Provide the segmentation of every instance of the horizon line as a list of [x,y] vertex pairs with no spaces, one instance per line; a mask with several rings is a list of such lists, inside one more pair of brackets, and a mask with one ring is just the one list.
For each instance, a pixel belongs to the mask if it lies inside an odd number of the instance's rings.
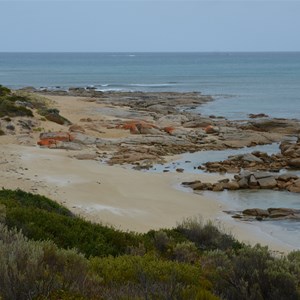
[[47,54],[56,53],[64,53],[68,54],[83,53],[89,54],[89,53],[93,54],[100,53],[106,54],[104,53],[142,53],[140,54],[146,53],[144,54],[151,53],[300,53],[300,50],[266,50],[244,51],[228,51],[222,50],[220,51],[214,50],[210,51],[0,51],[0,53],[20,53],[24,54],[27,53],[38,54],[43,53]]

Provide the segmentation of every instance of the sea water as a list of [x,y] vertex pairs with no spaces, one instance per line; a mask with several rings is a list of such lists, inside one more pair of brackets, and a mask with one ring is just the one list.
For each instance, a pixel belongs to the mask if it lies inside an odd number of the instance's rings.
[[186,92],[195,91],[213,95],[216,100],[198,108],[196,112],[208,115],[214,115],[223,116],[230,119],[245,119],[249,113],[265,113],[273,117],[286,118],[300,118],[300,51],[291,53],[0,53],[0,84],[6,85],[12,88],[20,88],[26,86],[32,86],[36,88],[45,87],[57,89],[66,89],[71,86],[84,87],[90,86],[103,91],[165,91]]

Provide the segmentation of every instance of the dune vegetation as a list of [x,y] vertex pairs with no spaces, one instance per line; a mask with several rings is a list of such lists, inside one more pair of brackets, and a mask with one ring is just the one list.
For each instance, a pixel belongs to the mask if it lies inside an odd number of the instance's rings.
[[0,190],[0,299],[169,299],[300,299],[300,252],[293,252],[286,256],[276,255],[260,245],[252,247],[238,242],[232,235],[223,232],[211,222],[205,223],[198,219],[185,220],[172,229],[153,230],[143,234],[122,231],[99,224],[92,223],[74,215],[68,209],[45,197],[24,192],[20,190]]

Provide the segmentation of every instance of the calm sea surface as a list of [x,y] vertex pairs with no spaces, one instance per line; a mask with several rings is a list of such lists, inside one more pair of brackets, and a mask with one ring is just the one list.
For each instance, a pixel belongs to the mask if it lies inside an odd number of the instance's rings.
[[215,96],[215,101],[198,109],[199,113],[221,115],[233,119],[244,119],[248,113],[266,113],[273,117],[300,118],[300,53],[0,53],[0,84],[16,88],[27,86],[61,88],[67,88],[71,86],[95,86],[98,90],[135,91],[197,91]]

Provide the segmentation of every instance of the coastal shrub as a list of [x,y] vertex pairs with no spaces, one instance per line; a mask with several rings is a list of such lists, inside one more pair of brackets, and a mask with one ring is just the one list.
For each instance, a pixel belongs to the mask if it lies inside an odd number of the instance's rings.
[[[36,300],[76,300],[89,300],[92,298],[88,298],[76,293],[71,292],[63,290],[57,290],[50,293],[50,294],[46,296],[40,295],[39,296],[34,299]],[[96,299],[98,298],[94,298],[92,299]]]
[[28,100],[25,102],[29,102],[35,109],[40,109],[50,107],[54,102],[40,95],[23,91],[17,90],[18,91],[14,91],[14,95],[25,98]]
[[4,223],[6,218],[6,206],[1,204],[0,205],[0,223]]
[[231,248],[240,248],[241,244],[235,240],[233,236],[230,234],[225,233],[220,230],[217,225],[215,225],[210,221],[204,224],[200,218],[193,218],[191,219],[187,219],[177,226],[176,230],[177,230],[191,241],[194,242],[197,247],[202,250],[213,250],[218,249],[225,250]]
[[264,299],[289,300],[300,299],[300,251],[295,251],[284,257],[275,256],[265,247],[257,245],[253,247],[240,244],[230,235],[224,233],[211,223],[204,223],[198,219],[186,220],[173,229],[152,231],[142,235],[117,230],[113,228],[88,222],[72,214],[68,209],[45,197],[18,190],[14,191],[2,189],[0,195],[0,299],[118,299],[201,299],[214,300],[219,298],[233,300]]
[[67,119],[60,115],[60,113],[58,109],[54,108],[48,108],[44,107],[40,109],[39,108],[38,112],[40,115],[44,117],[48,120],[56,123],[62,125],[71,125],[72,123]]
[[176,244],[176,245],[173,250],[173,259],[179,262],[192,263],[196,262],[196,259],[197,261],[199,255],[197,249],[197,248],[193,242],[183,242]]
[[287,258],[290,263],[291,268],[291,272],[298,278],[298,285],[300,288],[300,251],[298,250],[299,251],[294,251],[290,252],[287,256]]
[[12,102],[7,99],[1,99],[0,97],[0,117],[9,116],[9,117],[24,116],[33,117],[33,114],[31,110],[25,107],[16,105]]
[[70,125],[71,122],[59,114],[59,110],[55,108],[49,108],[54,103],[46,98],[32,93],[28,93],[23,91],[15,91],[12,93],[10,89],[7,88],[0,85],[0,117],[8,116],[9,117],[24,116],[33,117],[32,111],[28,107],[38,110],[38,113],[48,120],[62,125]]
[[1,85],[0,86],[0,97],[8,95],[11,93],[11,90],[8,88]]
[[209,291],[212,287],[210,282],[201,277],[202,273],[200,267],[187,264],[164,260],[155,256],[146,254],[145,256],[128,256],[128,255],[116,257],[96,258],[91,259],[91,270],[104,280],[102,282],[107,291],[106,296],[114,294],[114,299],[120,299],[120,292],[125,299],[189,299],[182,296],[185,294],[192,294],[202,293],[208,297],[200,299],[218,299]]
[[12,93],[10,89],[7,88],[0,85],[0,117],[4,117],[6,116],[10,117],[23,116],[27,116],[32,117],[33,115],[32,111],[29,109],[23,106],[19,106],[15,104],[16,101],[20,101],[23,102],[28,103],[29,99],[26,97],[16,95]]
[[160,230],[154,233],[154,245],[156,249],[160,252],[165,252],[168,248],[171,241],[166,232]]
[[219,251],[207,253],[202,259],[202,264],[204,272],[213,283],[215,291],[223,299],[241,300],[256,299],[276,299],[281,300],[288,299],[292,300],[300,299],[299,288],[298,290],[299,278],[291,269],[291,265],[286,257],[278,258],[273,256],[267,247],[257,245],[254,247],[246,246],[236,252],[227,253]]
[[14,103],[18,101],[21,102],[31,104],[30,99],[30,98],[26,96],[22,96],[14,94],[11,94],[5,97],[6,100]]
[[40,195],[33,195],[35,194],[25,192],[19,189],[13,191],[13,190],[2,189],[0,192],[0,202],[4,204],[8,207],[14,207],[19,206],[24,207],[35,208],[48,211],[49,212],[53,212],[64,215],[69,216],[74,216],[68,209],[58,203],[51,200],[44,196]]
[[33,296],[39,293],[36,281],[42,274],[40,267],[43,255],[42,249],[37,244],[30,242],[20,233],[16,231],[11,232],[2,224],[0,224],[0,294],[3,299],[15,300],[29,299]]
[[91,223],[73,215],[69,210],[45,197],[23,192],[19,190],[15,191],[3,190],[0,193],[0,204],[6,205],[6,217],[5,221],[9,228],[19,228],[28,238],[36,240],[53,240],[59,247],[66,248],[75,248],[87,256],[100,256],[124,254],[129,246],[137,246],[141,238],[137,234],[123,232],[98,224]]
[[[90,275],[88,268],[88,261],[74,250],[69,250],[59,249],[52,241],[40,242],[30,241],[20,232],[16,230],[10,230],[2,224],[0,226],[0,298],[5,300],[48,299],[48,295],[53,295],[59,292],[66,295],[81,295],[90,298],[91,293],[98,294],[100,286],[99,281]],[[71,299],[83,299],[83,297],[78,297]]]

